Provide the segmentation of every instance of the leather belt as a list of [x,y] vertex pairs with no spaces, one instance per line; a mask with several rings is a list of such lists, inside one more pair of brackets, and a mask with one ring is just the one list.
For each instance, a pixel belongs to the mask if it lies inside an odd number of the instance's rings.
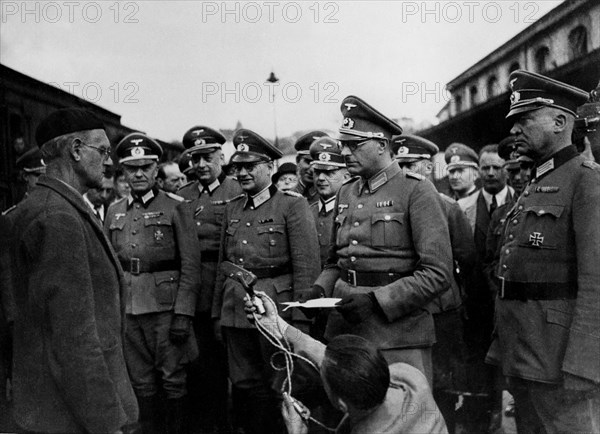
[[281,275],[290,274],[292,271],[291,265],[287,264],[282,266],[274,267],[256,268],[250,269],[246,269],[257,276],[257,278],[272,278],[277,277]]
[[179,262],[174,260],[154,261],[151,262],[143,261],[139,258],[131,258],[128,260],[121,259],[120,262],[124,271],[128,272],[134,275],[138,275],[142,273],[146,273],[175,270],[176,271],[179,267]]
[[206,250],[208,251],[201,251],[201,261],[204,262],[212,262],[217,263],[219,258],[219,251],[212,250],[210,251]]
[[507,282],[504,278],[500,277],[501,284],[499,290],[499,298],[507,300],[518,300],[522,301],[531,300],[548,300],[571,299],[577,298],[577,289],[568,283],[544,282]]
[[390,272],[392,273],[378,272],[359,272],[355,270],[348,270],[340,269],[340,278],[344,281],[353,286],[366,286],[368,287],[383,286],[405,277],[412,275],[414,273],[398,273]]

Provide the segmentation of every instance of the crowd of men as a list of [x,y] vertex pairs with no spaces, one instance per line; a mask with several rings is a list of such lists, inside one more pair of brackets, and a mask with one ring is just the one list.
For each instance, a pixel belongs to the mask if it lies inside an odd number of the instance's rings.
[[[589,93],[541,75],[519,70],[511,74],[510,130],[500,143],[482,146],[478,153],[464,144],[453,144],[445,150],[450,191],[443,195],[434,186],[434,161],[439,146],[424,138],[404,133],[401,126],[355,95],[342,101],[339,136],[314,130],[296,140],[296,162],[275,166],[282,152],[254,131],[240,128],[233,136],[234,153],[226,164],[223,148],[226,139],[218,130],[198,124],[183,134],[184,152],[177,161],[161,162],[163,151],[157,142],[143,133],[129,134],[112,147],[101,122],[87,110],[68,108],[51,113],[36,129],[37,145],[16,161],[27,184],[26,199],[1,215],[0,264],[1,409],[10,409],[17,431],[29,433],[272,433],[339,432],[420,432],[481,433],[501,430],[503,390],[511,392],[518,433],[600,432],[600,167],[594,160],[600,148],[600,98],[596,91]],[[309,309],[311,300],[338,298],[333,308]],[[302,308],[281,309],[285,302],[301,302]],[[291,370],[285,354],[299,354]]]

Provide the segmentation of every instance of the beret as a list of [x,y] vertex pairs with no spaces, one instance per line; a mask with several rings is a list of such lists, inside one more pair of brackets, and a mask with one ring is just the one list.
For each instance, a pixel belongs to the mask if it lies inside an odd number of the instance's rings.
[[294,146],[295,150],[296,150],[298,155],[309,155],[309,150],[312,143],[316,140],[321,137],[327,136],[327,134],[321,131],[312,131],[300,137],[296,142]]
[[137,133],[132,133],[123,138],[116,146],[115,151],[120,164],[137,165],[147,164],[147,160],[153,160],[158,161],[162,155],[162,147],[154,140],[142,133],[136,132]]
[[348,96],[342,102],[341,107],[341,111],[344,118],[341,127],[339,128],[340,136],[340,140],[361,140],[375,138],[385,138],[390,139],[394,135],[400,135],[403,131],[401,127],[395,122],[388,118],[361,99],[355,96]]
[[217,149],[221,149],[221,145],[225,143],[226,139],[221,133],[211,128],[203,126],[195,126],[188,130],[183,137],[182,144],[191,153],[210,153]]
[[233,142],[235,152],[231,157],[230,162],[251,162],[268,160],[266,161],[274,160],[281,158],[283,154],[275,147],[265,139],[253,131],[246,129],[239,129],[234,133]]
[[297,170],[297,168],[296,164],[290,162],[286,162],[281,165],[278,169],[276,173],[271,176],[272,183],[276,183],[282,175],[287,174],[296,174]]
[[41,146],[54,138],[74,132],[100,129],[104,130],[105,128],[101,120],[92,112],[86,109],[72,108],[66,108],[57,110],[53,112],[41,121],[36,130],[35,138],[38,146]]
[[310,147],[310,154],[313,161],[311,163],[311,167],[320,170],[334,170],[346,167],[345,159],[342,155],[337,141],[327,136],[320,137],[312,143]]
[[512,92],[510,98],[510,111],[506,117],[509,118],[518,114],[546,107],[552,107],[560,109],[569,113],[575,116],[577,107],[585,103],[588,98],[588,93],[578,88],[536,73],[522,70],[517,70],[510,73],[509,81]]
[[426,139],[415,135],[404,134],[392,137],[391,146],[392,151],[395,155],[395,159],[405,162],[412,162],[421,159],[430,159],[439,152],[438,146]]
[[445,150],[445,160],[448,165],[448,170],[459,167],[470,167],[479,168],[479,159],[477,153],[472,149],[461,143],[453,143]]

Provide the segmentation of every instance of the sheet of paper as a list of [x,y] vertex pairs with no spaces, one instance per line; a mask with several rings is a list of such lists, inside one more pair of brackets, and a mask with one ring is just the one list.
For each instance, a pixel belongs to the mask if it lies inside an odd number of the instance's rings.
[[341,298],[316,298],[318,299],[309,300],[303,303],[299,302],[284,302],[279,304],[286,305],[286,307],[282,310],[284,311],[292,307],[313,308],[334,308]]

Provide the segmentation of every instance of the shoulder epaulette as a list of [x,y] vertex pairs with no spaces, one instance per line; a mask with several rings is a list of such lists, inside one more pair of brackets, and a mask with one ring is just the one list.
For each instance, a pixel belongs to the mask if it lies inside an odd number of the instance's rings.
[[441,198],[447,202],[453,203],[457,203],[455,202],[457,201],[448,196],[443,193],[440,192],[439,194]]
[[195,181],[191,180],[193,181],[189,181],[185,184],[180,187],[177,191],[178,192],[187,187],[195,183]]
[[586,167],[590,169],[594,169],[596,170],[600,168],[600,165],[594,161],[589,160],[585,160],[587,161],[582,162],[582,166]]
[[304,197],[303,195],[297,192],[290,190],[285,190],[281,192],[289,196],[297,197],[301,198]]
[[231,202],[236,201],[245,197],[246,197],[246,195],[245,193],[241,193],[241,194],[232,198],[227,200],[226,202],[228,203]]
[[2,216],[6,215],[13,211],[17,208],[18,204],[15,204],[7,209],[1,213]]
[[180,196],[170,192],[165,192],[168,197],[177,201],[182,202],[185,200],[184,198]]
[[361,177],[359,176],[354,176],[349,178],[342,183],[342,185],[348,184],[352,182],[356,181]]
[[411,172],[412,171],[408,171],[404,173],[407,175],[405,176],[419,180],[422,180],[427,179],[424,176],[417,173]]

